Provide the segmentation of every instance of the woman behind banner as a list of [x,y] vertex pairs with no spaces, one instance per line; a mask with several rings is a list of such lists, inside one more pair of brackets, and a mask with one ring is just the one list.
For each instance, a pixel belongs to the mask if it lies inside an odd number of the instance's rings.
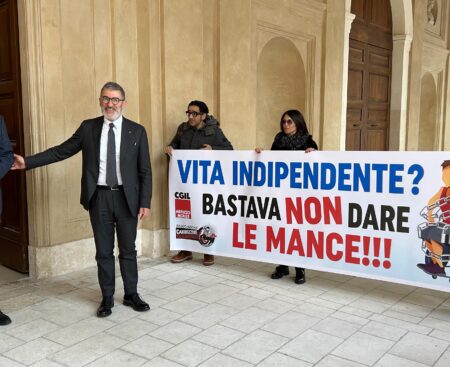
[[[280,122],[280,132],[276,135],[272,144],[271,150],[279,150],[286,151],[293,150],[304,151],[306,154],[319,148],[308,131],[303,115],[297,110],[288,110],[282,114]],[[271,279],[279,279],[289,274],[289,268],[285,265],[279,265],[271,275]],[[296,284],[303,284],[305,281],[305,268],[295,267],[296,275],[294,280]],[[254,150],[259,153],[263,150],[259,147]]]

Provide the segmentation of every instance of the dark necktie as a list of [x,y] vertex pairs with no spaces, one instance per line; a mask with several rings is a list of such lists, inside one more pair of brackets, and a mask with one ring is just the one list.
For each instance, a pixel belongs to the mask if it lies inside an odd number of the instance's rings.
[[116,149],[115,142],[114,123],[109,124],[110,128],[108,134],[107,149],[106,172],[106,182],[107,186],[113,187],[117,185],[118,183],[116,168]]

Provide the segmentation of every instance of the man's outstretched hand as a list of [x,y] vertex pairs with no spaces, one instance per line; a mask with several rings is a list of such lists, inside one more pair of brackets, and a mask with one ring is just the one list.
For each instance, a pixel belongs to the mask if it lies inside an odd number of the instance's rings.
[[22,156],[15,154],[14,155],[14,161],[11,167],[11,170],[24,169],[26,168],[24,159]]

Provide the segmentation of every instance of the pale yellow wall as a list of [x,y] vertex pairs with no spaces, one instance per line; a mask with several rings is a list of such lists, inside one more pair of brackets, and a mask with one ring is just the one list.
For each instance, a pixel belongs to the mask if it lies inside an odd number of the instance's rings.
[[[33,153],[60,143],[72,135],[83,119],[99,115],[100,111],[98,100],[99,91],[104,82],[113,79],[120,80],[126,91],[129,104],[125,114],[132,119],[138,119],[139,115],[138,103],[137,76],[136,12],[135,1],[116,1],[112,3],[102,0],[94,2],[82,1],[78,2],[68,1],[47,0],[39,2],[42,31],[42,82],[44,95],[39,96],[44,104],[45,130],[37,132],[32,130],[32,134],[43,134],[44,144],[34,147],[28,152]],[[92,236],[87,215],[83,208],[79,205],[81,156],[77,156],[63,163],[47,166],[49,201],[49,244],[56,244],[74,241]],[[120,15],[125,11],[131,17],[123,19]],[[116,29],[112,33],[111,24],[117,24]]]
[[255,17],[253,12],[251,0],[219,0],[219,7],[219,70],[219,91],[220,117],[223,129],[235,149],[253,149],[256,135],[256,109],[255,93],[256,83],[256,59],[254,39],[255,25]]
[[205,50],[203,46],[203,37],[202,2],[195,0],[174,0],[164,2],[164,43],[165,51],[164,56],[166,103],[166,118],[168,123],[174,126],[185,119],[184,112],[189,101],[193,99],[204,100],[203,91],[204,76],[203,71],[203,61]]
[[[38,0],[33,2],[19,1],[19,21],[21,52],[26,148],[28,154],[35,153],[60,143],[72,135],[83,119],[100,115],[98,97],[101,86],[108,80],[117,80],[125,87],[129,104],[125,111],[127,117],[139,121],[150,131],[150,122],[145,113],[140,111],[140,99],[148,98],[139,90],[139,70],[137,21],[138,17],[137,2],[133,0],[98,1]],[[79,204],[81,167],[81,156],[79,155],[65,161],[32,171],[27,176],[30,241],[30,269],[34,276],[50,275],[89,265],[85,255],[93,251],[92,233],[87,213]],[[49,251],[39,250],[45,248],[54,249]]]
[[425,151],[431,151],[436,149],[437,136],[436,135],[438,128],[437,111],[436,88],[436,84],[431,74],[428,73],[423,76],[421,84],[420,114],[419,127],[419,134],[420,138],[418,144],[418,150]]
[[[19,0],[19,20],[26,149],[30,155],[57,144],[70,136],[82,120],[99,114],[98,95],[101,85],[108,80],[116,80],[124,86],[129,104],[124,115],[145,125],[150,139],[154,189],[151,216],[142,223],[138,244],[146,256],[158,256],[167,252],[167,160],[162,151],[175,132],[177,125],[185,119],[184,110],[191,99],[205,100],[236,149],[253,149],[257,144],[268,148],[278,128],[280,111],[297,107],[304,112],[310,131],[322,149],[339,150],[345,145],[345,129],[348,35],[353,17],[350,11],[350,1],[322,0],[94,0]],[[392,137],[399,141],[390,146],[417,149],[420,126],[422,78],[425,72],[432,74],[436,87],[437,148],[450,147],[450,129],[448,59],[449,39],[448,34],[449,8],[439,0],[441,12],[435,25],[427,25],[425,0],[392,0],[395,57],[394,112],[391,117]],[[66,161],[29,172],[27,181],[29,213],[31,268],[34,276],[47,276],[85,266],[92,254],[92,235],[87,214],[79,204],[80,156]],[[282,97],[279,92],[285,85],[287,92]],[[408,13],[413,8],[414,26]]]
[[[421,123],[420,119],[426,112],[421,112],[421,108],[429,108],[429,102],[424,102],[433,97],[436,108],[434,125],[436,130],[436,137],[434,146],[435,150],[449,149],[448,137],[450,126],[450,112],[447,106],[449,85],[448,75],[449,65],[449,39],[450,5],[448,1],[437,0],[438,10],[434,25],[428,21],[427,10],[427,0],[414,0],[414,32],[410,60],[411,67],[409,95],[407,140],[407,150],[418,150],[421,146]],[[434,80],[435,91],[421,91],[423,77],[430,73]],[[426,83],[428,89],[431,83]]]
[[[445,130],[449,130],[450,126],[446,127],[446,121],[450,121],[445,117],[449,113],[446,102],[446,91],[449,85],[448,76],[449,52],[448,44],[449,40],[450,4],[448,1],[437,0],[429,20],[425,24],[425,31],[423,49],[422,81],[427,77],[433,78],[434,90],[429,91],[425,90],[420,94],[431,101],[434,96],[433,106],[435,117],[433,122],[435,127],[435,133],[433,150],[442,150],[449,146],[445,139]],[[427,83],[430,88],[432,83]]]

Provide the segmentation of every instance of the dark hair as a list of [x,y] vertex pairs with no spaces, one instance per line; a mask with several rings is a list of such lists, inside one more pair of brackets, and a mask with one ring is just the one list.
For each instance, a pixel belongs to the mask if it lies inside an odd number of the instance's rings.
[[446,167],[450,166],[450,160],[445,160],[441,165],[442,169],[446,168]]
[[202,101],[196,100],[194,100],[189,103],[188,107],[189,109],[189,106],[197,106],[202,114],[208,114],[209,112],[209,110],[206,104]]
[[101,90],[101,94],[105,89],[111,90],[120,91],[122,95],[122,98],[125,99],[125,92],[123,88],[118,83],[110,81],[110,82],[105,83]]
[[284,112],[281,116],[280,123],[280,129],[283,133],[283,118],[286,114],[287,115],[293,120],[296,126],[297,133],[303,135],[309,135],[309,134],[305,120],[303,116],[300,111],[294,109],[292,110],[288,110]]

